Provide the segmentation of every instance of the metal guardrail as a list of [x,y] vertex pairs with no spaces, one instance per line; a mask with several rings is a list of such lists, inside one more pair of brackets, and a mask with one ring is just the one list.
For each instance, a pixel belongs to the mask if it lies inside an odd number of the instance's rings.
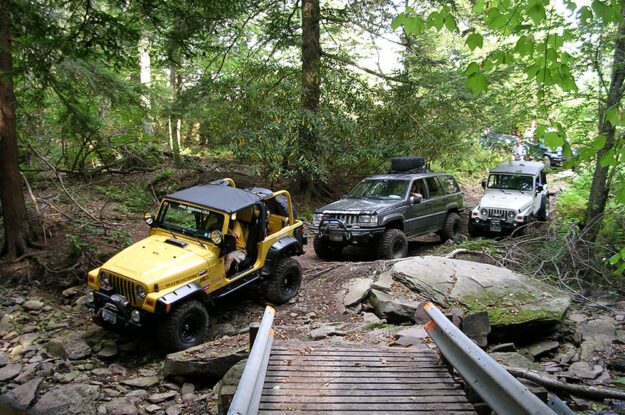
[[425,311],[431,319],[424,327],[448,362],[452,365],[470,387],[474,389],[493,411],[501,415],[555,415],[554,411],[545,404],[514,377],[510,374],[455,326],[446,316],[431,303],[427,303],[424,308]]
[[245,367],[227,415],[253,415],[257,414],[259,406],[266,373],[274,336],[272,325],[276,311],[271,307],[267,306],[251,350]]

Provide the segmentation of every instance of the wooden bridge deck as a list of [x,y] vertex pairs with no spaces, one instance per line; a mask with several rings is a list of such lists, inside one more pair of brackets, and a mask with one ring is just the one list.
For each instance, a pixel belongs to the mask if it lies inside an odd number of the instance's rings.
[[326,414],[349,415],[430,413],[471,415],[475,413],[461,388],[438,361],[437,352],[427,349],[408,348],[348,347],[320,346],[309,343],[286,343],[276,342],[273,346],[258,414]]

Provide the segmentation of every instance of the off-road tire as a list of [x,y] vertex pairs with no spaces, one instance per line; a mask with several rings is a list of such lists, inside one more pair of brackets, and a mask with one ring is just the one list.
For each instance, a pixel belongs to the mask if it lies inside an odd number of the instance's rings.
[[537,219],[540,221],[545,222],[549,220],[550,210],[549,198],[543,195],[541,199],[541,206],[539,210],[536,215]]
[[421,168],[425,166],[425,158],[421,157],[396,157],[391,160],[391,169],[395,171],[406,171]]
[[329,241],[315,234],[313,241],[314,250],[316,254],[320,259],[329,260],[334,260],[339,258],[341,254],[344,247],[343,244],[336,242]]
[[208,332],[209,320],[208,312],[203,304],[196,300],[189,300],[179,305],[174,305],[172,312],[163,319],[158,326],[158,337],[161,344],[167,349],[173,351],[180,351],[201,344],[204,340]]
[[269,301],[276,304],[281,304],[285,303],[297,295],[302,281],[302,268],[298,261],[291,257],[282,257],[277,263],[271,275],[263,283],[263,289],[265,298]]
[[551,158],[548,156],[544,156],[543,161],[544,164],[546,168],[550,168],[552,164]]
[[484,233],[481,227],[475,225],[472,221],[472,219],[470,215],[467,224],[467,230],[470,237],[476,238],[482,236],[483,236]]
[[408,249],[408,242],[404,233],[398,229],[387,229],[377,242],[377,257],[381,259],[397,259],[406,257]]
[[462,242],[462,226],[460,216],[454,212],[450,212],[447,216],[443,225],[440,236],[441,236],[441,241],[451,240],[455,242]]

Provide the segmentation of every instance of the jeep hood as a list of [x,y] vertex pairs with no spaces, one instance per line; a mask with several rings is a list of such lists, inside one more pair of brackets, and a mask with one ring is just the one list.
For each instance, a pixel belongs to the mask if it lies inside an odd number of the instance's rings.
[[170,279],[196,273],[200,270],[208,268],[208,262],[216,255],[212,252],[190,243],[184,248],[166,242],[170,237],[154,234],[132,245],[118,253],[102,265],[101,269],[138,281],[147,285],[164,282]]
[[385,200],[365,199],[345,198],[329,204],[320,208],[316,209],[315,213],[322,213],[325,211],[343,211],[356,213],[363,212],[378,212],[399,205],[405,204],[405,200]]
[[507,209],[524,210],[532,204],[533,200],[533,196],[519,192],[506,192],[498,190],[494,190],[486,193],[482,198],[480,204],[480,208],[494,208]]

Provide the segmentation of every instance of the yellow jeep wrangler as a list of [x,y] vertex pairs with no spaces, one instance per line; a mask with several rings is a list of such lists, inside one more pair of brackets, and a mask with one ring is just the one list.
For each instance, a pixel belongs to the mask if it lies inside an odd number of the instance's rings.
[[[218,299],[256,281],[262,281],[265,298],[274,303],[285,303],[298,293],[302,278],[301,266],[292,256],[303,254],[306,241],[303,231],[303,223],[294,217],[290,194],[286,191],[273,192],[262,188],[238,189],[232,179],[223,179],[209,184],[192,187],[166,196],[161,202],[156,216],[146,212],[145,219],[150,227],[149,236],[118,253],[101,266],[88,273],[88,306],[92,311],[96,322],[106,327],[125,326],[142,327],[151,315],[157,318],[157,330],[161,344],[171,350],[181,350],[202,343],[207,333],[209,318],[207,310]],[[229,271],[225,272],[226,255],[240,251]],[[234,221],[238,222],[243,233],[240,241],[231,230]]]

